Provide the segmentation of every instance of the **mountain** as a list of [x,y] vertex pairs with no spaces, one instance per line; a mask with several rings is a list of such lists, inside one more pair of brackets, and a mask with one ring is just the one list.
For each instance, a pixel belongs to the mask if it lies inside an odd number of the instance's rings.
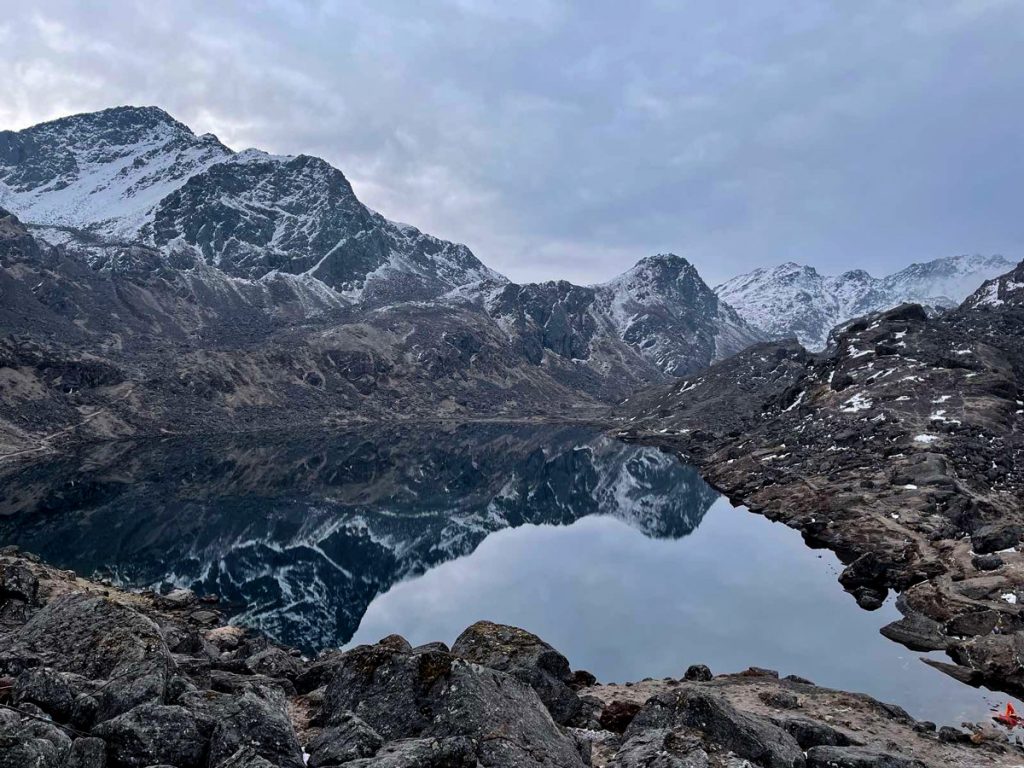
[[540,361],[545,349],[572,360],[592,359],[595,350],[611,340],[620,341],[661,371],[672,376],[686,375],[764,338],[715,295],[688,261],[673,254],[662,254],[643,259],[630,270],[607,283],[586,288],[563,281],[524,285],[506,284],[487,298],[488,312],[520,339],[529,358]]
[[880,608],[890,588],[900,593],[896,605],[905,617],[884,628],[882,633],[917,650],[945,650],[955,664],[929,661],[958,679],[1019,694],[1024,688],[1017,652],[1024,642],[1021,604],[1024,598],[1024,277],[1024,263],[984,283],[959,306],[935,316],[914,303],[846,322],[823,353],[813,356],[793,340],[758,345],[677,383],[655,387],[631,398],[617,413],[622,435],[677,452],[698,465],[711,484],[735,501],[800,530],[810,543],[835,550],[846,566],[839,580],[864,608]]
[[825,347],[830,329],[850,319],[910,302],[938,308],[952,308],[962,301],[984,281],[1007,271],[1014,264],[1001,256],[961,255],[912,265],[887,277],[876,278],[862,270],[849,271],[837,276],[824,276],[811,267],[790,262],[771,268],[762,268],[736,277],[716,287],[715,292],[745,320],[774,338],[795,337],[810,350],[819,350]]
[[720,300],[685,259],[671,255],[653,256],[604,286],[577,286],[564,282],[517,285],[485,266],[469,249],[388,220],[360,203],[343,173],[319,158],[273,156],[256,150],[232,151],[210,135],[198,136],[158,108],[121,107],[0,133],[0,435],[10,447],[63,441],[69,435],[101,437],[200,429],[235,430],[306,421],[337,423],[357,418],[588,413],[638,388],[699,369],[763,337]]
[[524,525],[568,525],[591,514],[617,517],[650,537],[675,539],[692,533],[718,495],[692,470],[653,448],[636,448],[582,427],[476,424],[450,429],[368,429],[353,433],[120,442],[90,447],[71,457],[0,468],[0,532],[5,543],[19,545],[64,568],[107,577],[136,588],[176,585],[219,596],[237,622],[263,629],[277,639],[312,650],[342,645],[352,637],[370,601],[396,583],[471,552],[491,533]]
[[483,265],[466,247],[434,238],[406,225],[391,222],[360,204],[343,173],[321,159],[307,156],[276,156],[253,150],[235,153],[209,134],[199,136],[158,108],[121,107],[47,122],[18,132],[0,132],[0,203],[54,242],[77,242],[92,253],[92,264],[103,267],[110,261],[112,244],[134,243],[159,248],[176,267],[203,262],[229,276],[257,280],[277,273],[313,277],[336,291],[341,298],[378,304],[405,299],[433,297],[469,282],[504,279]]

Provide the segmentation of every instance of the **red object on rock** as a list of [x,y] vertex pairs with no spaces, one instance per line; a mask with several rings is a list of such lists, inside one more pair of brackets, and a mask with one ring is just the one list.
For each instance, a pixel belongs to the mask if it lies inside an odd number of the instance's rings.
[[1007,703],[1006,708],[1004,712],[993,716],[993,719],[1009,728],[1024,726],[1024,719],[1017,715],[1013,706],[1011,703]]

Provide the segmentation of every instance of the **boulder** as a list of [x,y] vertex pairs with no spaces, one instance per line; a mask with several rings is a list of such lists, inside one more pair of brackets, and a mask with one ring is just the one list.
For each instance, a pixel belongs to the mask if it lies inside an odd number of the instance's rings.
[[196,721],[197,726],[209,744],[209,763],[214,765],[231,757],[243,747],[280,768],[303,768],[302,750],[288,713],[287,700],[282,692],[275,687],[255,685],[243,692],[228,694],[211,691],[195,691],[182,694],[179,699],[180,703]]
[[360,646],[344,653],[336,673],[326,688],[319,720],[327,726],[338,725],[354,713],[385,740],[437,738],[443,740],[458,737],[474,740],[476,757],[484,764],[496,768],[525,768],[554,765],[564,768],[582,767],[583,763],[572,739],[558,727],[532,687],[510,675],[434,650],[416,652],[405,642],[389,638],[373,646]]
[[817,746],[807,750],[807,768],[927,768],[924,764],[915,759],[862,747]]
[[680,729],[655,728],[636,733],[623,744],[609,764],[609,768],[706,768],[710,766],[709,758],[699,738]]
[[336,724],[320,731],[305,747],[310,756],[308,762],[309,768],[321,768],[346,763],[350,761],[374,756],[384,744],[383,740],[377,732],[353,713],[347,713],[335,719]]
[[802,749],[791,735],[770,721],[755,715],[740,712],[721,696],[693,685],[688,685],[672,692],[659,694],[649,699],[626,731],[625,738],[629,739],[646,729],[657,728],[671,729],[683,726],[700,730],[709,741],[767,768],[802,768],[804,761]]
[[569,663],[565,656],[538,637],[520,628],[480,620],[468,628],[456,639],[452,647],[453,655],[499,671],[506,672],[529,684],[536,691],[557,723],[568,724],[580,711],[580,702],[573,687],[574,679]]
[[599,723],[603,729],[620,734],[624,733],[641,708],[640,704],[630,701],[613,700],[604,707],[599,717]]
[[185,708],[175,705],[144,704],[102,723],[93,730],[93,734],[106,741],[108,764],[113,768],[141,768],[161,764],[173,765],[179,768],[204,768],[205,743],[194,716]]
[[64,768],[106,768],[106,746],[102,739],[94,737],[84,737],[73,740]]
[[708,666],[701,664],[696,664],[688,667],[684,674],[684,680],[691,681],[710,681],[713,677],[712,672]]
[[802,717],[790,717],[772,720],[795,739],[801,748],[806,749],[818,746],[848,746],[853,742],[842,732],[822,722]]
[[38,706],[57,721],[66,722],[70,720],[74,709],[76,697],[87,689],[88,683],[84,678],[70,673],[63,673],[48,667],[36,667],[25,671],[16,679],[14,689],[14,699],[16,703],[30,702]]
[[367,759],[358,759],[345,764],[345,768],[476,768],[478,764],[472,742],[467,739],[455,737],[456,738],[435,738],[398,740],[387,745],[375,756]]
[[140,704],[162,701],[173,662],[157,626],[153,621],[127,605],[104,597],[85,593],[68,593],[49,602],[12,636],[12,645],[38,655],[51,669],[80,675],[90,680],[102,682],[95,693],[99,709],[97,717],[102,720],[124,713]]

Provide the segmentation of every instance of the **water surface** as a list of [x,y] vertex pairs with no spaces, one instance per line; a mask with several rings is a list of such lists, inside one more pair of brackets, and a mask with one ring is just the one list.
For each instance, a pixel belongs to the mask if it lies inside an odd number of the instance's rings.
[[718,673],[759,665],[811,678],[819,684],[866,692],[907,708],[913,715],[946,723],[987,717],[991,696],[957,682],[922,663],[919,655],[883,638],[877,629],[898,616],[891,603],[874,613],[863,612],[835,581],[840,565],[831,553],[809,550],[796,532],[728,504],[690,468],[653,449],[624,444],[580,427],[469,425],[451,429],[378,431],[343,435],[195,441],[170,440],[106,444],[78,455],[24,467],[0,477],[0,543],[16,543],[55,564],[134,587],[184,586],[221,597],[232,618],[308,651],[375,640],[396,631],[415,643],[452,639],[471,622],[482,618],[527,627],[605,682],[680,675],[690,663],[705,663]]

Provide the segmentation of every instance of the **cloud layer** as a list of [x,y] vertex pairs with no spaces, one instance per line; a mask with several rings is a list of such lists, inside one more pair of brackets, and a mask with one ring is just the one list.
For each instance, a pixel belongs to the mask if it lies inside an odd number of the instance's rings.
[[691,258],[711,282],[765,264],[797,259],[831,272],[857,267],[883,274],[910,262],[963,252],[1001,252],[1014,259],[1024,256],[1024,218],[1019,214],[1024,166],[1019,127],[1024,116],[1024,5],[1016,0],[948,0],[752,3],[739,0],[649,1],[643,3],[470,0],[361,2],[113,2],[98,4],[46,0],[10,6],[0,21],[0,63],[5,73],[0,128],[19,128],[55,116],[125,103],[160,105],[198,132],[212,131],[231,146],[321,155],[346,172],[363,200],[389,216],[470,245],[484,261],[517,280],[563,277],[584,282],[604,280],[654,251],[673,251]]

